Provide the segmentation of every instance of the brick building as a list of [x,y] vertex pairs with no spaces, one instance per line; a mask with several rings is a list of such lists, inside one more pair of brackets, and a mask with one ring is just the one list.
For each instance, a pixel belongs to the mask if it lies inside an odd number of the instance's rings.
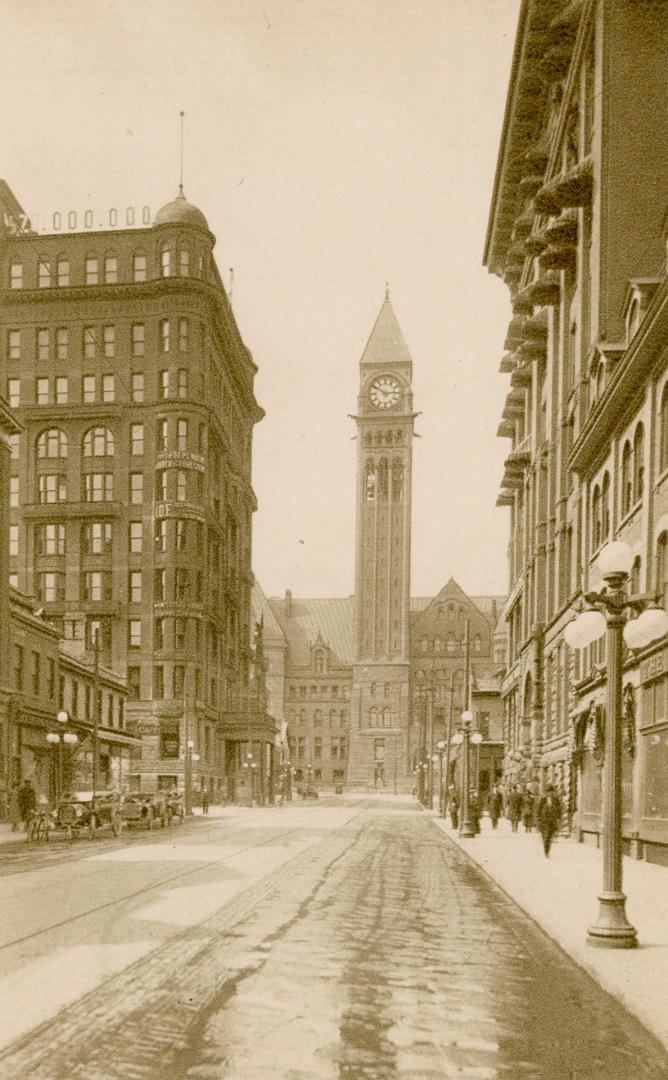
[[[629,0],[550,1],[522,2],[485,250],[485,265],[509,285],[513,311],[501,366],[511,382],[498,434],[511,440],[498,503],[510,508],[509,595],[506,607],[509,653],[504,686],[507,781],[555,782],[562,790],[575,828],[582,837],[597,843],[600,827],[606,676],[604,639],[585,649],[570,650],[562,633],[585,592],[599,583],[596,559],[600,548],[611,539],[625,539],[636,553],[631,582],[634,591],[658,591],[666,601],[668,516],[668,390],[666,238],[668,151],[665,105],[668,7]],[[657,642],[643,652],[626,652],[624,663],[623,835],[626,849],[668,863],[668,719],[665,670],[666,642]]]
[[11,581],[24,592],[36,595],[47,616],[90,664],[95,635],[99,635],[101,664],[127,676],[130,698],[126,720],[143,742],[129,778],[133,788],[150,790],[182,777],[184,745],[191,740],[197,753],[194,784],[207,786],[213,798],[226,790],[226,770],[234,770],[237,741],[226,742],[226,728],[242,710],[249,666],[251,516],[256,506],[250,478],[253,425],[263,416],[252,391],[256,368],[240,335],[213,257],[214,240],[203,214],[180,194],[145,227],[33,234],[6,184],[0,184],[0,368],[3,388],[23,431],[11,435]]

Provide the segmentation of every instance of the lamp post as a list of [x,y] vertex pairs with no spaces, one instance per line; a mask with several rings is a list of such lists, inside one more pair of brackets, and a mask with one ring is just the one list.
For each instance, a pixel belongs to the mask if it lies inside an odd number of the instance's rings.
[[607,665],[608,677],[603,800],[603,879],[597,918],[587,931],[587,942],[593,946],[612,948],[634,948],[637,944],[637,932],[627,919],[625,911],[625,895],[622,890],[622,805],[621,801],[623,640],[629,648],[641,648],[668,633],[668,614],[656,605],[656,598],[652,595],[628,596],[627,591],[628,577],[633,564],[633,552],[625,542],[617,541],[605,545],[596,561],[606,586],[601,591],[585,593],[587,607],[565,629],[565,639],[571,648],[585,648],[607,631]]
[[443,768],[443,760],[444,756],[447,752],[447,742],[441,739],[436,743],[436,748],[439,766],[439,812],[441,817],[445,817],[445,797],[443,777],[444,777]]
[[463,838],[472,838],[475,834],[470,819],[469,796],[469,745],[471,734],[471,727],[473,719],[473,714],[467,710],[462,713],[460,730],[452,738],[453,744],[461,747],[460,807],[461,805],[460,817],[459,836]]
[[[72,732],[48,732],[46,735],[46,741],[55,749],[57,746],[57,761],[54,784],[56,805],[58,804],[62,795],[63,787],[63,762],[62,749],[64,744],[71,748],[78,743],[78,736]],[[61,724],[66,724],[69,720],[68,712],[61,710],[57,714],[56,719]]]
[[194,739],[186,739],[185,751],[181,758],[184,762],[184,809],[186,815],[192,815],[193,810],[192,805],[192,764],[200,760],[199,755],[194,752]]
[[480,754],[480,745],[483,740],[483,735],[478,731],[471,733],[470,741],[475,747],[475,775],[474,790],[479,800]]

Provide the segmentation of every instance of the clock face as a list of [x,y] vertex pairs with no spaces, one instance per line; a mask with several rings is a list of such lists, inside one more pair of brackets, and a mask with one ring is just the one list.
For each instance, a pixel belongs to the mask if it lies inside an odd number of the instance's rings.
[[388,376],[380,376],[374,380],[371,386],[370,395],[371,402],[377,409],[388,409],[394,407],[398,402],[400,398],[400,388],[399,384],[395,378]]

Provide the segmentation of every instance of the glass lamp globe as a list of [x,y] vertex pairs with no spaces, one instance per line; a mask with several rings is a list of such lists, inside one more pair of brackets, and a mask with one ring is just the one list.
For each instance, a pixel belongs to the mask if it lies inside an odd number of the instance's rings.
[[451,741],[452,745],[461,745],[463,741],[463,736],[460,732],[456,732],[452,737]]
[[471,744],[477,745],[481,743],[483,738],[482,734],[479,732],[474,732],[471,736]]
[[473,713],[469,710],[467,710],[462,713],[461,719],[464,724],[471,724],[474,718]]
[[53,745],[57,744],[60,740],[60,736],[58,734],[48,732],[45,737],[47,742]]
[[639,619],[635,618],[628,621],[624,627],[623,632],[623,639],[628,648],[633,649],[641,648],[646,642],[642,630],[638,625]]
[[200,758],[199,754],[193,753],[192,756],[192,761],[195,762],[199,761],[201,759]]
[[437,749],[441,752],[445,750],[446,746],[447,745],[445,740],[439,740],[437,743]]
[[597,610],[585,610],[577,617],[576,622],[578,633],[585,645],[589,645],[595,640],[603,635],[606,629],[606,619],[603,613]]
[[633,552],[629,545],[623,541],[613,541],[602,548],[597,560],[597,566],[602,576],[620,573],[629,574],[632,568],[634,557]]
[[641,645],[647,644],[665,635],[668,631],[668,616],[663,609],[655,607],[648,607],[636,620],[638,633],[641,637]]
[[566,625],[564,632],[564,637],[568,645],[573,649],[579,649],[584,648],[585,643],[579,631],[577,619],[574,619]]
[[66,732],[63,736],[63,740],[66,744],[71,745],[75,745],[78,741],[78,736],[74,733],[70,732]]
[[64,710],[60,710],[57,714],[56,718],[59,723],[64,724],[68,722],[69,718],[68,713]]

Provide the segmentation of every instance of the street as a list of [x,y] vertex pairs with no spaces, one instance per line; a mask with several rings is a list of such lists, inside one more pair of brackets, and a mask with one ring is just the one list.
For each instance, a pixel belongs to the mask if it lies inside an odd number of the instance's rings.
[[17,873],[9,872],[13,853],[2,853],[0,975],[3,1000],[0,1075],[4,1080],[123,1080],[360,1078],[520,1077],[583,1080],[667,1077],[668,1060],[657,1043],[538,930],[406,797],[376,796],[289,804],[281,808],[237,808],[166,831],[18,855]]

